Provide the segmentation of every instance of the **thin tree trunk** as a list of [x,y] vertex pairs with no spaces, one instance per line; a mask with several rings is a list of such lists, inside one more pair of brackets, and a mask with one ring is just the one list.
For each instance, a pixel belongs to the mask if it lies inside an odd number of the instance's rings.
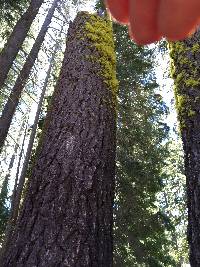
[[21,137],[22,131],[24,127],[25,122],[24,120],[19,131],[19,135],[18,136],[15,144],[13,153],[10,160],[8,168],[8,172],[5,177],[6,182],[7,180],[7,185],[10,178],[11,173],[15,160],[15,159],[17,155],[17,151],[19,147],[19,141]]
[[15,182],[12,194],[11,201],[10,217],[10,221],[12,221],[13,213],[14,206],[15,200],[17,189],[20,168],[22,158],[24,151],[24,147],[26,139],[28,126],[28,120],[27,118],[26,127],[24,133],[23,139],[20,152],[19,157],[18,163],[16,171]]
[[[3,244],[0,251],[0,261],[1,263],[1,258],[3,254],[6,249],[6,244],[10,233],[12,229],[12,221],[11,223],[12,218],[13,208],[13,204],[16,187],[16,180],[15,178],[15,183],[13,191],[11,198],[11,206],[9,214],[9,216],[6,227],[3,240]],[[8,186],[8,182],[10,177],[10,173],[13,167],[14,162],[17,152],[19,145],[19,140],[21,136],[23,128],[24,128],[25,123],[27,124],[27,119],[26,121],[24,120],[22,124],[21,128],[19,132],[19,136],[16,142],[15,148],[14,149],[14,153],[10,161],[9,168],[9,172],[5,178],[5,180]],[[27,125],[26,125],[25,132],[22,144],[22,148],[23,148],[26,134],[27,129]],[[19,157],[19,161],[21,160],[22,152],[21,150]]]
[[36,133],[38,123],[39,119],[45,94],[47,89],[48,83],[53,65],[55,55],[58,49],[58,44],[56,44],[54,51],[53,51],[46,77],[44,83],[40,98],[37,109],[35,117],[33,126],[30,137],[29,142],[27,149],[25,158],[20,176],[17,189],[16,192],[15,198],[13,202],[12,217],[11,222],[12,220],[12,224],[15,224],[18,214],[20,203],[22,193],[24,185],[28,167],[29,163]]
[[19,135],[18,136],[15,144],[13,153],[10,160],[8,168],[8,172],[5,177],[5,180],[8,181],[9,181],[9,180],[11,173],[14,163],[15,159],[17,155],[17,151],[19,147],[19,141],[21,137],[22,131],[24,127],[25,123],[25,122],[24,120],[19,131]]
[[[53,98],[52,104],[45,123],[45,131],[40,142],[35,164],[22,208],[19,215],[16,227],[2,263],[2,267],[28,266],[49,267],[61,266],[80,267],[112,267],[112,260],[113,241],[112,234],[113,222],[112,213],[113,207],[115,164],[115,136],[116,132],[115,111],[115,91],[116,87],[115,72],[114,49],[110,22],[102,19],[97,16],[91,16],[86,13],[80,13],[70,26],[68,36],[67,46],[61,73]],[[94,40],[99,40],[95,45]]]
[[49,66],[42,90],[37,109],[35,117],[34,122],[29,141],[23,165],[20,176],[18,180],[20,163],[22,155],[25,140],[26,134],[26,130],[25,132],[23,141],[22,148],[19,159],[19,164],[17,168],[17,172],[15,182],[14,188],[11,201],[11,205],[10,216],[6,230],[5,236],[5,240],[3,245],[2,254],[3,255],[7,249],[8,243],[16,222],[19,210],[20,203],[23,190],[29,162],[30,159],[33,146],[37,128],[38,123],[40,114],[41,113],[42,105],[48,84],[48,82],[51,72],[53,66],[54,58],[59,46],[56,42],[55,48],[52,54],[52,56],[50,60]]
[[21,127],[19,131],[18,138],[17,136],[16,142],[15,144],[13,153],[9,163],[8,172],[7,177],[8,175],[8,180],[10,176],[10,174],[14,164],[15,158],[17,155],[17,151],[19,147],[19,141],[21,137],[22,132],[25,124],[25,121],[23,121]]
[[188,223],[188,238],[190,250],[190,263],[192,267],[200,267],[200,51],[200,30],[193,37],[181,42],[170,43],[170,52],[172,60],[172,73],[175,83],[175,94],[181,133],[182,135],[183,144],[185,159],[185,167],[187,186]]
[[21,17],[18,21],[13,30],[7,42],[0,55],[0,89],[1,89],[7,77],[9,71],[25,39],[33,21],[39,10],[44,0],[32,0],[27,10]]
[[54,0],[54,1],[48,13],[40,31],[32,48],[22,69],[16,81],[8,100],[2,112],[2,114],[0,120],[0,153],[8,133],[12,120],[14,114],[19,102],[22,91],[29,76],[32,68],[34,66],[35,60],[36,60],[40,49],[45,37],[47,31],[54,13],[56,7],[59,0]]

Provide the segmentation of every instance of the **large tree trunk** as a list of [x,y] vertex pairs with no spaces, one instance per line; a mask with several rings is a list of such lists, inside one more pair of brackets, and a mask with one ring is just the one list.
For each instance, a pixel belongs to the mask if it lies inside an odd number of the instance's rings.
[[27,10],[21,17],[15,26],[7,42],[0,55],[0,90],[3,85],[6,79],[13,62],[17,55],[26,37],[32,23],[34,19],[37,14],[39,9],[44,1],[42,0],[32,0]]
[[47,31],[50,24],[57,4],[59,0],[54,0],[54,1],[48,13],[40,31],[33,46],[19,75],[16,81],[11,93],[3,110],[0,119],[0,153],[8,133],[12,120],[14,114],[20,100],[20,98],[22,91],[29,76],[32,68],[38,55],[40,49],[45,37]]
[[53,267],[57,266],[82,267],[108,267],[112,266],[113,236],[112,238],[113,218],[112,212],[113,206],[115,163],[115,138],[116,128],[115,115],[116,88],[114,47],[110,22],[99,17],[82,12],[78,15],[73,24],[70,25],[64,60],[61,73],[53,98],[50,111],[47,117],[43,134],[36,157],[35,165],[15,230],[10,240],[10,244],[3,259],[2,267],[29,266],[44,266]]
[[185,168],[187,183],[188,211],[188,238],[190,250],[190,263],[192,267],[200,267],[200,30],[193,37],[181,42],[171,43],[170,45],[172,62],[172,73],[175,83],[175,94],[181,133],[182,135],[183,145],[185,157]]

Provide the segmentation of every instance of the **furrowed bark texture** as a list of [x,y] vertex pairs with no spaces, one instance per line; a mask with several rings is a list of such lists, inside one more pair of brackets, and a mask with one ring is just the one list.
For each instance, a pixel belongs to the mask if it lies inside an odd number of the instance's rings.
[[0,55],[0,90],[3,85],[6,79],[13,62],[17,55],[25,39],[33,21],[39,10],[43,2],[43,0],[32,0],[27,10],[21,17],[15,26],[7,42]]
[[200,267],[200,32],[198,31],[193,37],[181,42],[171,43],[170,46],[172,61],[172,73],[175,83],[175,94],[178,113],[185,157],[185,169],[187,182],[188,220],[188,239],[190,250],[190,263],[192,267]]
[[41,29],[29,54],[23,67],[17,79],[3,110],[0,119],[0,153],[6,138],[16,109],[19,103],[22,92],[26,82],[29,77],[31,70],[34,65],[36,59],[37,59],[38,55],[46,34],[58,2],[60,1],[58,0],[54,0],[50,9],[49,10]]
[[[116,129],[114,99],[113,93],[103,77],[103,65],[98,61],[102,59],[102,54],[95,46],[93,41],[87,35],[86,25],[88,21],[92,23],[96,21],[112,34],[110,23],[96,16],[81,12],[70,26],[64,60],[59,80],[55,90],[51,107],[46,120],[45,130],[42,137],[32,175],[14,233],[10,241],[10,245],[3,260],[2,267],[29,266],[50,267],[61,266],[78,267],[85,266],[112,267],[112,260],[113,240],[112,235],[113,219],[112,210],[113,206],[115,161],[115,137]],[[115,72],[115,64],[111,64],[114,74]],[[107,60],[109,64],[109,57],[107,53]],[[103,42],[106,47],[106,38]],[[93,33],[93,37],[98,35]]]

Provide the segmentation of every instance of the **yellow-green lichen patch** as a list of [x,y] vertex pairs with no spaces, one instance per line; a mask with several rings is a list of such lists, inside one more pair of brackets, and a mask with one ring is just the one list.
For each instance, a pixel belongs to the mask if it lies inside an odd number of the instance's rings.
[[199,43],[192,44],[188,42],[184,41],[180,41],[178,42],[170,42],[169,47],[171,59],[171,75],[174,80],[174,90],[176,102],[176,107],[178,114],[181,129],[185,127],[187,119],[192,119],[196,114],[195,107],[195,103],[200,103],[200,97],[194,97],[193,91],[198,92],[200,85],[200,69],[195,59],[200,47]]
[[197,43],[193,45],[192,48],[192,52],[194,53],[200,50],[200,45]]
[[200,85],[200,79],[194,80],[196,79],[189,78],[188,79],[184,79],[186,80],[184,81],[186,85],[186,86],[190,87],[194,87]]
[[196,113],[194,110],[189,110],[188,112],[188,116],[191,117],[197,114]]
[[89,15],[86,24],[85,22],[86,35],[85,37],[92,42],[97,51],[99,55],[94,58],[94,56],[89,56],[90,60],[95,61],[100,63],[101,69],[100,74],[103,78],[104,83],[111,89],[112,95],[112,105],[116,106],[117,93],[118,89],[118,82],[116,76],[116,64],[115,47],[113,37],[112,24],[110,20],[105,18],[102,18],[96,15]]

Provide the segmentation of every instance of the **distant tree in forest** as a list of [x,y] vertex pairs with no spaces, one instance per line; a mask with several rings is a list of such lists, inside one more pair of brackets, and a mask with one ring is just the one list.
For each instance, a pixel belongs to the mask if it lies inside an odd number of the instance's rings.
[[111,22],[97,16],[81,12],[70,26],[68,36],[67,47],[60,77],[52,100],[51,107],[46,119],[45,128],[39,147],[27,191],[14,233],[11,237],[1,265],[7,267],[22,263],[25,266],[46,266],[53,267],[57,265],[80,266],[112,266],[112,253],[113,243],[112,236],[113,220],[112,216],[114,192],[115,159],[116,99],[117,82],[115,72],[116,66]]
[[14,26],[13,23],[14,20],[15,22],[15,16],[17,15],[21,16],[24,10],[30,2],[30,0],[19,0],[21,1],[15,0],[1,0],[0,3],[0,21],[1,23],[5,22],[10,26]]
[[1,50],[2,45],[2,41],[5,42],[13,28],[17,21],[23,13],[29,3],[29,1],[25,0],[18,1],[8,0],[4,0],[0,1],[0,22],[1,26],[0,31],[0,41],[1,39],[0,50]]
[[31,0],[31,2],[27,10],[26,11],[20,18],[16,24],[5,45],[0,54],[0,66],[4,66],[0,68],[0,90],[4,84],[7,77],[9,71],[13,63],[13,62],[17,55],[25,39],[33,21],[39,10],[44,0]]
[[26,82],[28,78],[36,60],[39,52],[52,19],[54,12],[59,1],[60,0],[54,0],[49,10],[44,22],[29,54],[25,62],[23,67],[18,76],[13,88],[7,101],[3,109],[0,119],[0,153],[1,151],[6,138],[16,109],[19,103],[22,92],[24,88]]
[[188,239],[190,251],[189,257],[191,266],[194,267],[200,266],[200,190],[200,144],[200,79],[200,31],[198,30],[192,37],[180,42],[174,42],[169,44],[171,57],[172,61],[171,70],[175,85],[174,90],[176,101],[177,112],[178,112],[179,125],[183,143],[185,162],[185,168],[187,191],[188,222]]
[[8,195],[9,189],[9,175],[5,175],[7,176],[4,178],[0,192],[0,245],[2,245],[2,241],[4,233],[6,228],[7,222],[9,218],[10,211],[9,206],[9,199]]
[[7,226],[8,220],[9,222],[11,212],[10,208],[11,204],[11,199],[12,197],[10,193],[10,189],[9,185],[11,181],[11,173],[16,160],[18,155],[18,150],[20,146],[20,139],[23,134],[27,118],[25,116],[22,121],[22,123],[14,146],[12,155],[11,156],[9,161],[7,173],[6,172],[5,178],[2,174],[2,180],[3,180],[0,193],[0,243],[2,247],[2,242],[4,241],[5,235],[5,231]]
[[169,253],[168,247],[170,243],[166,234],[166,230],[170,230],[170,226],[166,223],[168,218],[164,216],[157,203],[157,194],[163,189],[162,170],[167,153],[167,149],[163,142],[167,137],[168,131],[168,126],[162,121],[167,113],[167,109],[161,97],[157,92],[158,86],[156,82],[153,68],[154,58],[153,50],[135,45],[129,38],[127,29],[123,26],[115,25],[114,30],[116,43],[117,65],[117,73],[119,81],[119,101],[117,147],[117,170],[116,183],[115,214],[115,266],[137,266],[140,264],[145,264],[145,266],[175,266],[175,263]]
[[176,266],[181,266],[185,263],[188,264],[188,248],[186,232],[187,232],[187,216],[186,193],[186,182],[184,166],[184,157],[182,147],[182,143],[178,134],[175,139],[170,138],[167,144],[167,146],[169,153],[165,160],[165,165],[162,170],[162,174],[164,186],[163,190],[160,194],[159,201],[161,205],[163,213],[169,218],[172,228],[170,232],[168,232],[169,238],[171,241],[169,245],[170,255],[172,255],[176,262]]
[[[28,167],[30,162],[31,156],[31,155],[36,154],[33,153],[34,141],[36,136],[37,130],[37,126],[39,126],[40,120],[40,115],[42,112],[42,108],[45,97],[48,87],[48,85],[52,70],[55,62],[56,54],[61,46],[59,44],[60,40],[58,39],[55,44],[53,51],[53,53],[49,62],[49,65],[42,89],[38,104],[37,109],[34,120],[34,122],[31,128],[31,131],[29,140],[26,153],[21,171],[20,176],[18,180],[17,185],[13,194],[11,205],[10,220],[10,225],[8,225],[9,231],[11,231],[15,224],[17,219],[20,205],[20,202],[22,198],[23,189],[25,186],[25,181],[27,177]],[[33,164],[33,159],[31,163]],[[31,168],[30,166],[30,170],[31,172]],[[6,234],[9,235],[9,233]]]
[[12,25],[13,21],[15,19],[14,15],[16,15],[16,12],[21,13],[26,5],[31,1],[29,0],[19,0],[21,1],[15,0],[1,0],[0,3],[0,20],[2,24],[2,21],[6,21],[8,24]]

